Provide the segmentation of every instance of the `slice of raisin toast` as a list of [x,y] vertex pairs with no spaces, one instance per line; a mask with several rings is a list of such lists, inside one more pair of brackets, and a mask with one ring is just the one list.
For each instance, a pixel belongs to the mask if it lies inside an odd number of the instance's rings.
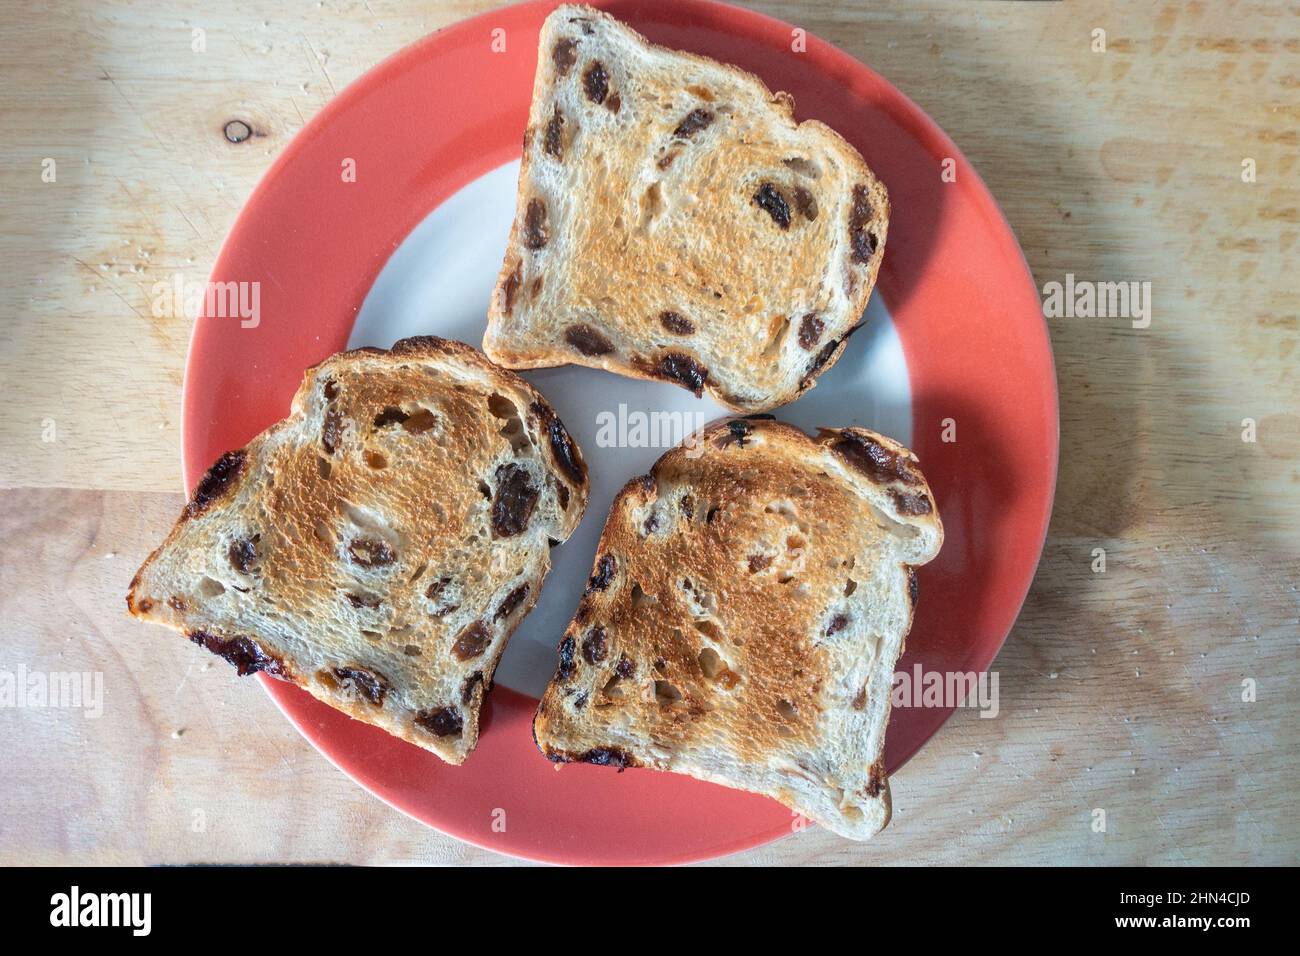
[[135,575],[126,600],[132,615],[172,627],[233,664],[241,675],[259,671],[299,685],[326,704],[460,764],[477,742],[480,707],[510,634],[535,603],[550,565],[549,546],[568,538],[584,512],[589,484],[580,452],[549,405],[530,385],[463,343],[428,337],[402,340],[387,351],[365,348],[336,355],[306,372],[288,416],[237,451],[225,453],[202,479],[172,532]]
[[861,320],[883,255],[889,214],[887,192],[852,146],[820,121],[795,122],[791,96],[771,92],[753,75],[706,58],[654,46],[621,22],[590,7],[561,6],[543,23],[514,224],[491,306],[483,348],[496,362],[515,369],[574,363],[641,378],[668,380],[740,411],[761,411],[792,401],[837,360]]
[[698,448],[677,447],[660,458],[649,475],[631,481],[616,498],[600,541],[590,584],[560,644],[560,664],[535,714],[534,738],[549,760],[664,769],[767,795],[847,838],[865,839],[886,825],[891,808],[882,757],[894,669],[910,627],[917,595],[914,567],[932,560],[944,536],[933,498],[912,454],[889,439],[859,428],[824,429],[815,440],[795,427],[769,420],[734,419],[705,428]]

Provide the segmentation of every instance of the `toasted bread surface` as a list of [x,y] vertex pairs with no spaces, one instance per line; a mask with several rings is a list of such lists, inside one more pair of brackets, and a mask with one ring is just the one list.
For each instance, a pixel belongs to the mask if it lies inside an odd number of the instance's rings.
[[792,97],[770,91],[755,76],[704,57],[657,47],[611,16],[587,7],[561,6],[544,22],[519,184],[517,213],[491,307],[483,349],[496,361],[512,369],[573,363],[636,377],[670,381],[741,411],[762,411],[793,400],[834,364],[863,314],[883,256],[889,216],[888,195],[856,150],[820,121],[795,122]]
[[535,714],[534,736],[549,759],[669,770],[770,796],[840,834],[862,840],[882,828],[890,815],[889,791],[882,758],[894,667],[911,624],[916,594],[915,567],[933,559],[942,543],[942,528],[932,494],[910,451],[864,428],[824,429],[815,440],[792,426],[769,420],[734,419],[706,428],[699,446],[674,448],[616,497],[600,542],[589,586],[560,644],[560,665]]
[[480,706],[510,634],[535,603],[549,568],[549,547],[569,536],[584,513],[588,482],[581,454],[544,398],[528,384],[463,343],[427,337],[400,341],[391,350],[361,349],[336,355],[307,372],[287,418],[218,460],[199,483],[172,532],[137,572],[126,597],[131,614],[179,630],[246,673],[260,672],[300,685],[323,702],[457,763],[461,763],[477,741]]

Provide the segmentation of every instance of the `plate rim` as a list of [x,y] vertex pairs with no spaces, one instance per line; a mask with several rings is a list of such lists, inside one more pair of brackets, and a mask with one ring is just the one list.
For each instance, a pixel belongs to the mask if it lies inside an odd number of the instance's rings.
[[[246,241],[256,206],[286,173],[314,137],[355,101],[433,46],[504,16],[542,17],[560,4],[557,0],[531,0],[493,9],[450,23],[399,48],[349,82],[293,134],[258,180],[222,240],[207,280],[214,283],[222,275],[232,250]],[[1037,286],[1022,247],[1002,207],[973,164],[941,126],[909,96],[876,70],[822,37],[805,30],[808,53],[815,49],[835,74],[860,73],[889,91],[899,108],[889,110],[919,143],[937,142],[975,182],[974,195],[989,209],[993,226],[1014,249],[1029,293],[1038,300]],[[373,797],[419,823],[462,842],[513,859],[544,863],[608,864],[609,860],[581,851],[563,850],[544,855],[488,844],[462,832],[433,823],[401,805],[343,766],[287,703],[289,692],[306,693],[260,674],[257,678],[276,706],[292,725],[328,762]],[[1050,406],[1042,410],[1052,423],[1044,479],[1045,491],[1036,521],[1038,528],[1032,563],[1007,628],[980,668],[981,674],[989,669],[1009,639],[1035,579],[1046,544],[1059,473],[1060,442],[1059,385],[1048,325],[1040,310],[1035,328],[1050,385]],[[738,35],[776,28],[795,29],[788,21],[720,0],[663,0],[649,6],[661,20],[677,20],[679,13],[708,9],[742,23]],[[202,323],[196,319],[191,328],[183,376],[180,440],[184,489],[187,496],[207,465],[191,467],[192,385],[202,352],[196,348]],[[779,832],[756,834],[720,849],[659,855],[643,862],[678,864],[714,860],[769,844],[791,834],[788,826]],[[946,708],[935,728],[905,751],[895,772],[927,745],[951,717],[956,708]],[[907,334],[900,329],[910,386],[915,367],[907,347]],[[912,388],[913,448],[919,443],[916,422],[916,389]],[[590,5],[603,8],[609,5],[601,0],[588,0]],[[526,696],[503,687],[497,693]],[[451,194],[468,185],[461,182]],[[436,205],[418,219],[431,214]]]

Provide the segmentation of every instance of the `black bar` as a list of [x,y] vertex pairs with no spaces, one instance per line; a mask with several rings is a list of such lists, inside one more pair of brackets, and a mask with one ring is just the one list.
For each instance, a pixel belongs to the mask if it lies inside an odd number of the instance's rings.
[[[532,867],[515,869],[294,867],[187,867],[138,869],[9,869],[0,898],[0,923],[7,942],[65,936],[200,942],[206,947],[270,931],[301,942],[367,947],[423,929],[448,944],[447,924],[457,922],[479,937],[497,925],[537,929],[606,927],[600,938],[617,947],[621,928],[651,917],[661,939],[671,939],[674,925],[695,934],[716,920],[731,946],[745,934],[775,923],[795,925],[812,919],[819,939],[843,931],[858,935],[864,945],[882,929],[990,944],[994,933],[1010,938],[1069,941],[1098,939],[1200,939],[1229,945],[1255,930],[1283,928],[1293,872],[1273,869],[1001,869],[847,868],[775,873],[753,868],[720,873],[713,867],[611,872]],[[116,915],[118,926],[71,926],[73,909],[78,923]]]

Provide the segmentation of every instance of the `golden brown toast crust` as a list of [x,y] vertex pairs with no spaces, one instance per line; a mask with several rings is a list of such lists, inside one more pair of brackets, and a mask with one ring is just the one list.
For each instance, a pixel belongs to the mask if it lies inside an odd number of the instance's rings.
[[303,687],[330,705],[459,763],[476,741],[479,708],[509,635],[534,604],[549,566],[549,545],[568,538],[586,506],[587,478],[582,456],[542,395],[516,375],[495,366],[469,345],[433,337],[402,340],[389,350],[361,349],[336,355],[307,371],[288,418],[219,460],[200,481],[172,531],[136,574],[126,599],[131,614],[175,628],[236,666],[240,674],[260,671]]
[[[661,458],[648,475],[631,481],[616,498],[601,539],[589,587],[560,645],[560,666],[537,711],[534,737],[549,759],[670,769],[768,794],[841,831],[860,837],[887,818],[887,788],[880,760],[893,666],[911,622],[915,586],[912,568],[936,554],[943,534],[932,495],[911,454],[890,440],[861,429],[824,430],[816,439],[776,421],[735,419],[706,428],[700,450],[678,447]],[[838,795],[838,814],[784,783],[801,777]]]
[[483,348],[495,360],[512,369],[574,363],[633,377],[673,382],[740,411],[761,411],[793,400],[834,364],[863,314],[882,259],[889,218],[888,193],[850,144],[819,121],[795,122],[792,97],[771,91],[754,75],[704,57],[655,46],[613,18],[590,7],[557,8],[544,23],[519,185],[516,217],[492,304]]

